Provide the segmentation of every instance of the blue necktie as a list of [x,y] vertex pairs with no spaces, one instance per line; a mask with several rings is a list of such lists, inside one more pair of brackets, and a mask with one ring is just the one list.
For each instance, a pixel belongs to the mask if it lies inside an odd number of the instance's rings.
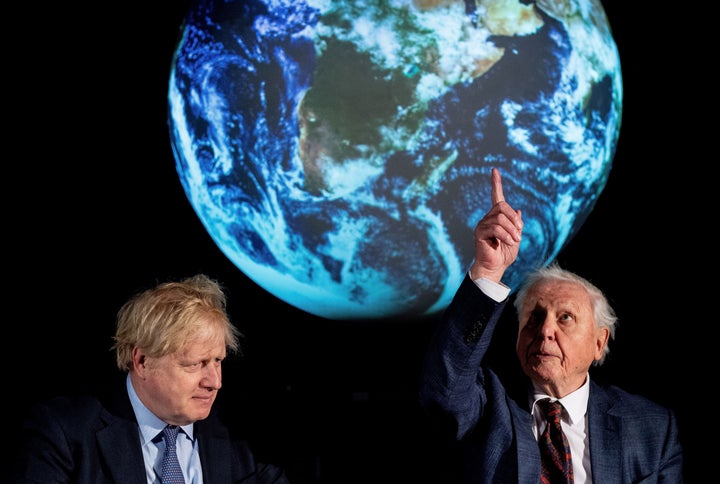
[[162,484],[185,484],[183,474],[178,459],[176,451],[176,441],[179,430],[177,426],[168,425],[163,430],[165,442],[165,449],[162,460],[161,477]]

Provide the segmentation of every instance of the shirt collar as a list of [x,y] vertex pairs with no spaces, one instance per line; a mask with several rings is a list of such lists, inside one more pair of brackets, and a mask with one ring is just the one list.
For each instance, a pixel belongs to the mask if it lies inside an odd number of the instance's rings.
[[[126,378],[126,388],[139,426],[141,442],[143,446],[154,440],[163,429],[168,424],[155,415],[142,403],[133,387],[129,373]],[[194,427],[193,423],[180,427],[185,434],[192,440],[194,439]]]
[[[568,417],[568,421],[572,426],[583,420],[586,413],[589,396],[589,385],[590,377],[588,372],[585,382],[580,388],[560,399],[559,400],[563,406]],[[536,417],[537,402],[542,399],[549,398],[552,400],[557,400],[540,391],[537,387],[533,385],[534,389],[531,399],[531,414]]]

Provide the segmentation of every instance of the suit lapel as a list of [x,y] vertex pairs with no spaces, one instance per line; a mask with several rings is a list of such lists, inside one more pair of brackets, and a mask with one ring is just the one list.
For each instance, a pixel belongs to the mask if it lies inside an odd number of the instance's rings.
[[137,425],[134,421],[119,419],[113,419],[108,426],[97,433],[97,440],[100,452],[105,461],[114,481],[118,483],[146,483],[144,459],[139,444],[139,435]]
[[621,433],[621,420],[612,414],[613,403],[602,388],[591,380],[590,393],[588,408],[588,437],[590,445],[590,453],[593,482],[621,482],[622,455],[619,437]]
[[526,407],[522,407],[519,400],[515,401],[508,399],[509,406],[512,417],[514,432],[516,435],[517,446],[518,472],[518,482],[521,484],[537,484],[539,479],[541,466],[539,448],[534,436],[531,431],[532,419],[530,414]]
[[101,397],[105,409],[99,417],[104,425],[96,434],[100,457],[105,463],[114,482],[131,484],[140,483],[145,484],[146,482],[144,458],[139,443],[139,430],[126,388],[125,376],[114,385],[110,387],[109,392]]
[[231,452],[228,447],[229,435],[218,434],[219,428],[213,424],[209,418],[195,423],[195,431],[197,436],[203,475],[204,484],[224,483],[231,482]]

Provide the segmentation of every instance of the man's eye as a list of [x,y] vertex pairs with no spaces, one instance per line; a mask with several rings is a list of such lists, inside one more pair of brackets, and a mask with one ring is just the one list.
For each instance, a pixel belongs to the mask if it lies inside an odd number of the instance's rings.
[[537,326],[541,324],[544,319],[545,315],[545,313],[541,311],[537,310],[531,312],[528,318],[527,325],[530,326]]

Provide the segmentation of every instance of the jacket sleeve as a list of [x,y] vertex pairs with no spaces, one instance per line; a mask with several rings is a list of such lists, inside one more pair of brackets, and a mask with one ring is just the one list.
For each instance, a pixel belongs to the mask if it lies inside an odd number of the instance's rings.
[[427,413],[445,426],[454,427],[445,431],[452,432],[454,439],[461,440],[476,424],[487,400],[484,388],[485,378],[480,365],[491,341],[494,329],[507,302],[498,303],[484,294],[466,274],[453,299],[443,314],[431,338],[422,364],[419,387],[419,396],[420,404]]

